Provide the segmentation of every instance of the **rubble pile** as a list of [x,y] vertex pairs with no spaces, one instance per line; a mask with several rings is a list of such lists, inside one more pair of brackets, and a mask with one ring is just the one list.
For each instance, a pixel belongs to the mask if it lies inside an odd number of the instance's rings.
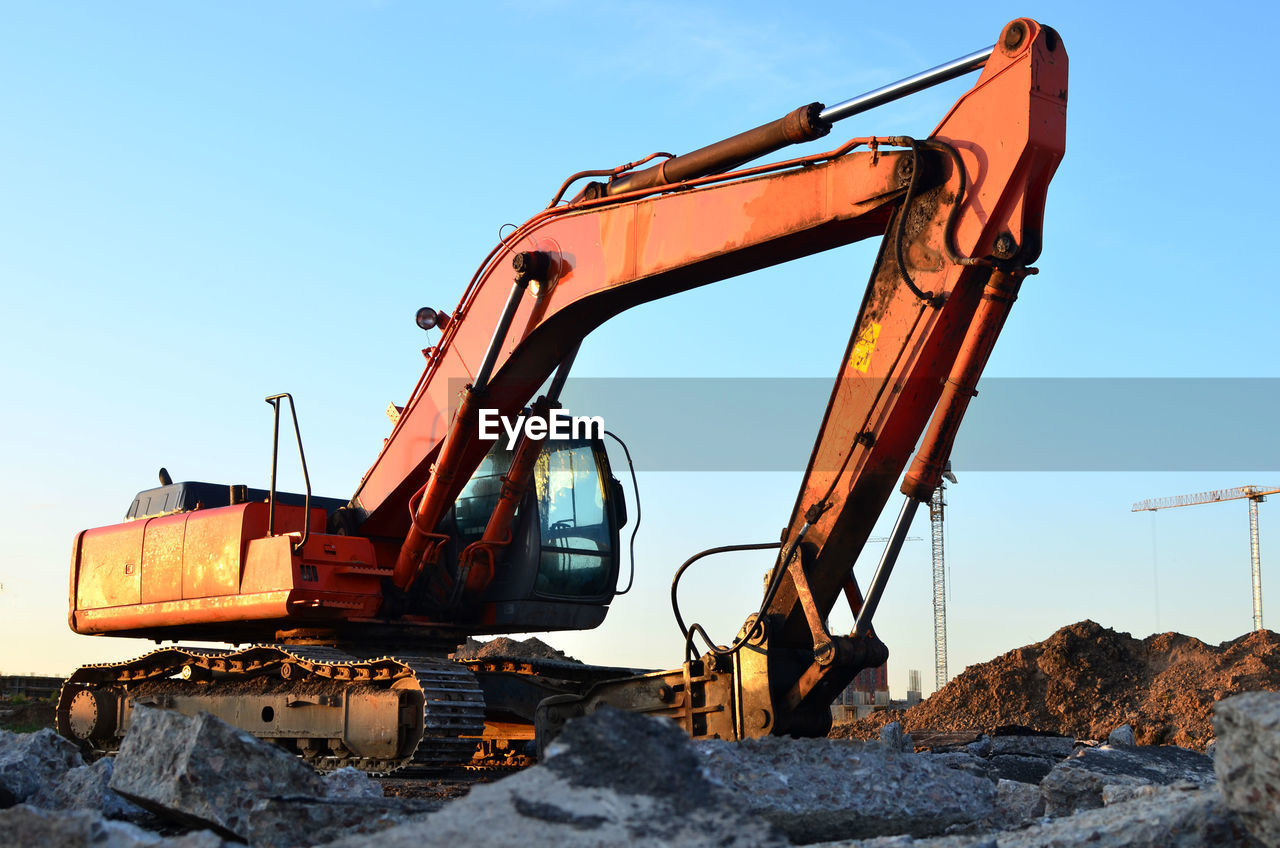
[[874,738],[882,724],[898,719],[910,732],[970,730],[990,732],[1003,726],[1024,726],[1084,739],[1104,739],[1114,727],[1130,724],[1136,742],[1143,745],[1173,744],[1203,751],[1215,737],[1211,722],[1215,703],[1231,695],[1254,690],[1280,691],[1280,634],[1258,631],[1215,647],[1177,633],[1159,634],[1140,640],[1087,620],[1062,628],[1044,641],[1016,649],[990,661],[970,667],[927,700],[903,712],[879,713],[833,729],[836,738]]
[[35,795],[47,784],[83,762],[77,747],[48,728],[35,733],[21,734],[0,730],[0,808],[22,803]]
[[512,639],[508,637],[499,637],[486,642],[470,638],[451,655],[456,659],[465,660],[500,658],[546,659],[578,663],[581,662],[535,637],[531,637],[522,641]]
[[997,784],[994,780],[950,768],[947,763],[885,745],[837,743],[824,739],[796,739],[771,737],[735,743],[717,740],[696,743],[704,773],[715,783],[728,789],[740,807],[776,824],[795,844],[899,834],[922,836],[940,834],[955,826],[975,825],[990,818],[996,805]]
[[[378,834],[378,848],[525,846],[555,845],[559,848],[639,844],[701,848],[782,848],[790,843],[773,825],[739,806],[734,796],[703,774],[689,738],[672,722],[606,708],[586,719],[570,722],[548,751],[546,762],[491,784],[477,786],[465,797],[449,803],[434,816],[407,822]],[[357,837],[337,841],[331,848],[364,848],[368,842]]]
[[569,723],[538,764],[446,802],[384,797],[378,782],[350,768],[322,777],[281,750],[204,714],[194,718],[139,705],[117,757],[85,765],[77,749],[48,732],[0,735],[1,832],[11,846],[231,848],[235,846],[355,848],[376,843],[381,848],[555,845],[560,848],[633,844],[750,848],[821,845],[827,848],[986,848],[1280,846],[1280,693],[1251,693],[1223,700],[1215,709],[1216,759],[1182,747],[1132,745],[1131,728],[1115,727],[1105,743],[1011,728],[998,735],[953,734],[952,741],[921,752],[899,724],[886,726],[876,741],[829,739],[690,740],[673,721],[607,708]]

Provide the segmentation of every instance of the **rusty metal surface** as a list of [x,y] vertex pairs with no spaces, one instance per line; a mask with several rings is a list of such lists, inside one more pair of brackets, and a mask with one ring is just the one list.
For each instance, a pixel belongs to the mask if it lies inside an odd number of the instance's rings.
[[[522,302],[491,379],[485,405],[508,417],[517,413],[570,350],[604,320],[641,303],[882,233],[894,200],[905,188],[895,164],[902,153],[844,152],[834,158],[810,157],[803,168],[765,173],[749,179],[713,182],[677,193],[646,197],[622,205],[613,200],[549,210],[520,228],[485,264],[453,315],[499,315],[509,292],[511,256],[530,249],[544,250],[553,257],[551,280]],[[463,382],[470,381],[488,345],[491,325],[454,318],[376,463],[363,480],[355,500],[369,513],[361,532],[372,535],[402,536],[410,529],[406,503],[424,483],[431,467],[444,468],[437,455]],[[486,446],[467,438],[450,491],[453,496],[482,457]]]
[[58,729],[63,736],[103,751],[114,750],[127,730],[133,704],[145,704],[193,715],[205,711],[257,736],[276,741],[325,771],[349,765],[383,774],[410,764],[444,766],[470,763],[484,728],[484,697],[472,673],[464,666],[437,657],[391,656],[360,658],[335,649],[261,645],[237,651],[178,648],[161,649],[130,661],[81,667],[64,684],[58,708]]
[[483,767],[530,765],[537,756],[535,721],[538,705],[548,698],[581,695],[598,683],[632,676],[641,673],[634,669],[588,665],[570,661],[536,658],[491,656],[480,659],[459,661],[476,677],[484,693],[486,708],[485,728],[479,740],[478,751],[470,764]]
[[[70,608],[71,629],[81,633],[179,634],[193,625],[238,624],[235,634],[227,632],[220,638],[270,638],[277,629],[297,626],[295,619],[312,620],[373,616],[381,600],[381,580],[391,572],[378,567],[372,544],[359,537],[312,534],[297,551],[305,521],[303,508],[276,505],[276,524],[288,535],[266,536],[270,513],[267,503],[255,502],[146,519],[87,531],[78,538],[73,557]],[[311,523],[323,522],[323,509],[314,508]]]
[[819,117],[824,104],[812,103],[796,109],[781,118],[694,151],[668,159],[650,168],[625,174],[610,181],[605,190],[606,195],[613,196],[723,172],[787,146],[820,138],[830,131],[830,125]]
[[[993,257],[999,240],[1004,262],[1015,268],[1038,256],[1045,192],[1065,147],[1066,53],[1060,42],[1031,20],[1012,21],[1026,33],[1016,49],[997,48],[972,90],[962,96],[917,155],[931,176],[891,226],[905,242],[883,247],[838,373],[832,397],[789,523],[787,538],[793,540],[812,515],[805,539],[815,558],[808,580],[820,610],[829,611],[847,581],[847,565],[857,557],[938,400],[980,306],[989,268],[967,257]],[[801,644],[808,629],[793,586],[788,583],[780,588],[770,611],[787,616],[788,643]],[[904,270],[919,290],[938,299],[922,299],[905,284]]]
[[1021,285],[1021,275],[997,270],[991,273],[984,287],[982,298],[946,382],[929,427],[902,484],[902,493],[920,502],[929,500],[942,479],[956,435],[970,400],[977,395],[977,384]]

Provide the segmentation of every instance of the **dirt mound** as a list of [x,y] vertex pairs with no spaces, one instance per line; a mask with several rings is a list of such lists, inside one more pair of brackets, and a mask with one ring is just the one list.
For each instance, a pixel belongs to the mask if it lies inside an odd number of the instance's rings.
[[1211,722],[1214,702],[1228,696],[1251,690],[1280,690],[1280,634],[1262,630],[1215,647],[1178,633],[1163,633],[1139,640],[1087,620],[1060,629],[1047,640],[1011,651],[989,662],[970,667],[927,700],[904,712],[889,711],[835,727],[831,735],[849,738],[873,738],[882,724],[899,719],[907,730],[981,730],[987,732],[1004,725],[1021,725],[1085,739],[1104,739],[1112,729],[1128,721],[1139,744],[1174,744],[1202,750],[1213,738]]
[[457,659],[485,659],[497,657],[513,657],[529,659],[547,659],[574,662],[579,661],[548,645],[536,637],[531,637],[522,641],[518,641],[507,637],[498,637],[490,641],[486,642],[470,638],[454,652],[453,656]]

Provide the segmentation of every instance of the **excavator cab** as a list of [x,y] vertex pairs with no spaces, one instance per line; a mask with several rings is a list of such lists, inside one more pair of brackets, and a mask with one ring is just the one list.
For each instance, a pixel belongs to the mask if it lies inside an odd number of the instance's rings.
[[[513,523],[510,543],[502,547],[497,555],[495,577],[481,598],[483,606],[493,605],[493,615],[511,625],[518,619],[532,629],[578,629],[597,626],[616,590],[620,567],[619,533],[628,520],[622,486],[612,474],[607,454],[600,439],[577,438],[547,441],[536,460],[531,487],[524,494]],[[515,454],[499,439],[457,497],[447,521],[454,541],[445,553],[451,569],[456,571],[459,552],[482,538],[499,497],[504,480]]]

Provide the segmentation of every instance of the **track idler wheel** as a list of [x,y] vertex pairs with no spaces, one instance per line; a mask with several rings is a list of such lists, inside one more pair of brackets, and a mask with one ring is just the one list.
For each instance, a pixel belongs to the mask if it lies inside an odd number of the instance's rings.
[[65,736],[98,746],[114,737],[118,723],[118,696],[114,691],[80,688],[70,698],[65,710],[59,710],[60,731]]

